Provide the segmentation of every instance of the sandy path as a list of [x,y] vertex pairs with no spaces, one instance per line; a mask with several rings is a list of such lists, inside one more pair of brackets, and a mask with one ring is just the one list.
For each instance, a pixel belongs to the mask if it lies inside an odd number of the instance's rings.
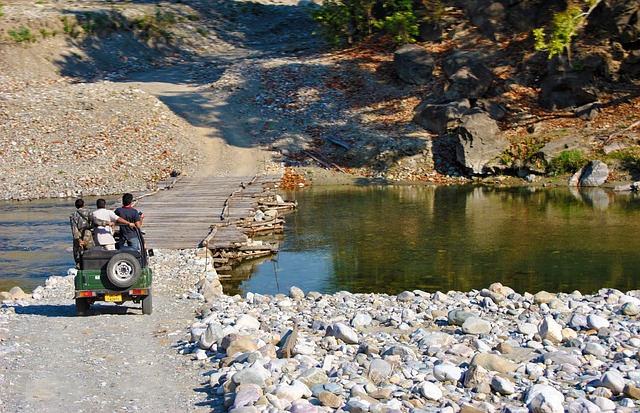
[[191,76],[189,70],[192,64],[165,69],[134,74],[126,82],[132,86],[155,96],[177,114],[185,119],[192,127],[183,133],[195,135],[201,146],[199,152],[205,158],[195,176],[201,178],[220,176],[244,177],[256,174],[264,169],[266,162],[272,158],[273,154],[258,146],[247,128],[246,120],[236,115],[233,105],[209,91],[206,85]]

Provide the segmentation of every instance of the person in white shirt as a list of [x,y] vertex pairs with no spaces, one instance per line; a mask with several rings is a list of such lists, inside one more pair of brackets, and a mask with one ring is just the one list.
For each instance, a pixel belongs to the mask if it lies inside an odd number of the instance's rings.
[[116,215],[114,211],[106,209],[106,200],[101,198],[96,201],[97,210],[91,214],[97,219],[110,222],[108,226],[97,226],[94,231],[95,240],[95,244],[106,250],[116,250],[115,246],[116,242],[113,236],[113,231],[112,227],[117,223],[125,225],[136,225]]

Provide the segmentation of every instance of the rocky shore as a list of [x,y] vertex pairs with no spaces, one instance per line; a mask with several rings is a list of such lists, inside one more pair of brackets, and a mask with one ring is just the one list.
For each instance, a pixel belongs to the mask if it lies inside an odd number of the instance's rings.
[[[270,296],[250,293],[245,297],[223,295],[209,259],[190,251],[160,251],[153,264],[163,276],[156,280],[157,290],[165,290],[184,306],[199,307],[195,320],[166,350],[179,353],[183,364],[191,364],[194,383],[206,378],[206,402],[214,411],[242,413],[289,411],[293,413],[358,412],[631,412],[640,410],[639,314],[640,293],[603,289],[592,295],[541,292],[520,294],[498,283],[480,291],[460,292],[439,292],[407,291],[397,295],[304,292],[294,286],[287,295]],[[12,307],[38,305],[42,299],[70,299],[70,290],[59,277],[34,292],[35,299],[3,302],[1,323],[20,322]],[[176,289],[166,279],[191,281]]]
[[519,294],[497,283],[481,291],[428,293],[420,291],[407,291],[397,295],[336,293],[328,295],[292,288],[288,296],[267,296],[249,293],[246,298],[221,296],[210,300],[202,307],[201,318],[191,326],[191,340],[181,344],[181,351],[210,366],[210,388],[216,410],[247,413],[263,411],[320,412],[344,411],[357,412],[409,411],[414,412],[571,412],[638,411],[640,368],[638,361],[639,338],[637,317],[640,293],[603,290],[594,295],[537,293]]

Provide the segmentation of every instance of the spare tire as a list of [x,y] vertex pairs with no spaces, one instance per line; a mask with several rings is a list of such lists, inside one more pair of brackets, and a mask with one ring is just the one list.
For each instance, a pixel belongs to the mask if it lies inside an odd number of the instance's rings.
[[141,266],[137,259],[133,255],[126,253],[118,253],[111,258],[107,264],[106,273],[108,279],[115,287],[122,288],[127,288],[134,284],[140,276],[141,272]]

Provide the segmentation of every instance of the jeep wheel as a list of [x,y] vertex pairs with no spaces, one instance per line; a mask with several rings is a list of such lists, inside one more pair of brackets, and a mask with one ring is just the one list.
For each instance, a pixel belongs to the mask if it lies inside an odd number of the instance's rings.
[[152,295],[147,295],[146,297],[142,298],[142,313],[146,315],[148,315],[152,314]]
[[87,313],[90,307],[90,303],[89,299],[83,298],[77,298],[75,299],[76,309],[76,316],[85,316]]
[[107,264],[106,273],[108,279],[115,287],[122,288],[127,288],[134,284],[140,276],[141,272],[141,268],[140,264],[136,258],[130,254],[126,253],[118,253],[111,258]]

